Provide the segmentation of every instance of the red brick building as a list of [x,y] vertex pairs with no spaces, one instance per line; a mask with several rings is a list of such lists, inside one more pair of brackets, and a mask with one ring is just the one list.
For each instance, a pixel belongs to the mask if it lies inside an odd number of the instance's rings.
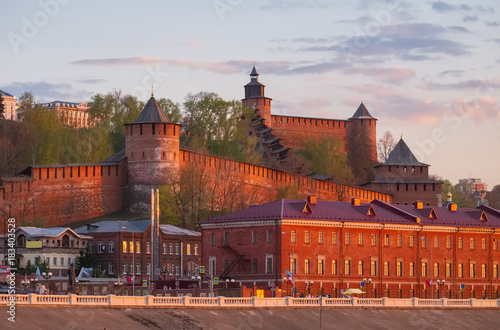
[[402,138],[393,150],[384,164],[377,165],[375,168],[375,179],[361,186],[392,195],[391,204],[403,204],[408,205],[417,200],[422,201],[425,205],[442,206],[442,201],[441,192],[442,182],[433,179],[429,177],[429,165],[418,161]]
[[[138,220],[136,221],[102,221],[75,229],[76,233],[82,234],[93,237],[88,248],[97,255],[101,268],[108,276],[118,276],[124,274],[131,274],[148,278],[152,261],[151,234],[151,220]],[[159,253],[161,270],[165,278],[183,278],[190,279],[192,275],[198,275],[201,258],[201,233],[169,225],[161,224],[159,229],[160,235]]]
[[498,298],[500,253],[498,246],[500,235],[500,211],[486,206],[481,206],[475,209],[458,209],[453,202],[446,207],[429,207],[420,202],[409,205],[392,205],[376,199],[369,203],[361,203],[356,197],[350,202],[317,201],[314,195],[305,200],[282,199],[211,219],[201,223],[202,233],[202,263],[207,269],[223,279],[229,278],[248,286],[255,285],[262,289],[281,288],[286,294],[291,294],[291,283],[284,282],[285,270],[294,273],[295,286],[300,293],[320,294],[326,293],[339,298],[343,289],[364,287],[365,297],[478,298]]

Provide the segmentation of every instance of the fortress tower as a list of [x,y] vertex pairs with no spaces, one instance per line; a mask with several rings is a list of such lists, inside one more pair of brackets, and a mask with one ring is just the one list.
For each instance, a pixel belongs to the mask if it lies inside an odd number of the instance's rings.
[[265,86],[258,81],[258,77],[259,75],[256,70],[255,65],[250,73],[251,81],[244,86],[245,92],[245,97],[242,101],[244,107],[251,109],[256,109],[256,113],[265,120],[264,124],[271,128],[271,103],[272,99],[264,96],[264,90]]
[[147,206],[150,196],[150,189],[165,184],[172,173],[179,169],[179,137],[180,125],[171,122],[159,105],[152,94],[151,97],[135,122],[126,124],[126,146],[128,193],[129,202],[133,203],[138,202],[145,202]]
[[373,117],[362,102],[361,103],[352,117],[348,119],[346,126],[346,137],[348,141],[350,140],[354,147],[360,147],[362,144],[367,147],[370,159],[375,162],[377,162],[377,154],[376,123],[377,119]]

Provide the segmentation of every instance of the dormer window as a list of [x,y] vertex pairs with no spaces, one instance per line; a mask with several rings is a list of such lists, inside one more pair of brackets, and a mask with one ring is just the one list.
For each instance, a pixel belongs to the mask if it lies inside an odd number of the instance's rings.
[[26,236],[24,234],[20,234],[18,237],[18,246],[21,247],[25,247],[26,245]]

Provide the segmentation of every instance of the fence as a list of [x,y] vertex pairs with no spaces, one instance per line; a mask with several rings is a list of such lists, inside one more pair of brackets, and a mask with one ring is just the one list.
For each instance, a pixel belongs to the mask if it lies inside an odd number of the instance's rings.
[[199,308],[261,308],[286,307],[291,308],[324,307],[328,308],[349,307],[404,308],[448,308],[452,309],[463,308],[500,308],[500,299],[448,299],[444,298],[438,299],[428,299],[410,298],[406,299],[390,298],[296,298],[289,297],[279,298],[268,298],[254,297],[244,298],[222,297],[166,297],[144,296],[119,296],[113,295],[101,296],[59,295],[16,294],[18,295],[0,295],[0,305],[7,305],[14,301],[16,305],[48,306],[66,306],[133,307],[157,307],[174,308],[178,307]]

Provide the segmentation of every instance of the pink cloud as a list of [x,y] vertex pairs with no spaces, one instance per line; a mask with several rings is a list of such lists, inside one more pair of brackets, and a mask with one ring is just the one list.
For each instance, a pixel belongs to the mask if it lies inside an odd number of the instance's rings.
[[360,74],[365,76],[369,76],[377,78],[377,80],[388,83],[399,83],[407,80],[415,76],[416,71],[414,69],[404,68],[372,68],[368,67],[362,68],[353,68],[344,69],[344,73],[351,74]]
[[163,59],[156,57],[139,56],[139,57],[110,58],[96,59],[86,59],[78,60],[70,62],[71,64],[80,65],[108,66],[131,65],[159,64],[165,62]]

